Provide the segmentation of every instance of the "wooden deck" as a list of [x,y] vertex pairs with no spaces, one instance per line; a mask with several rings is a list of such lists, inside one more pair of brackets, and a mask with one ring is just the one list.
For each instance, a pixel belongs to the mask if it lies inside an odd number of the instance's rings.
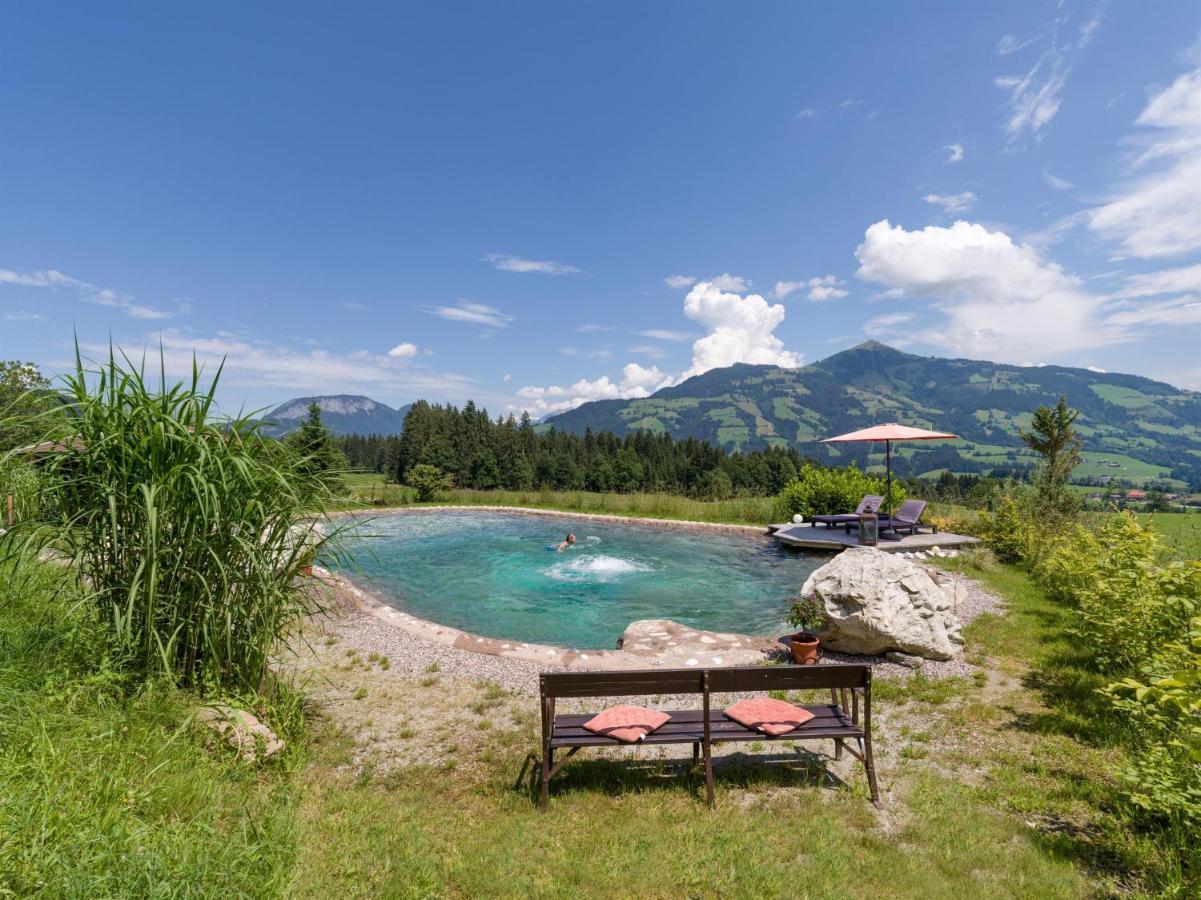
[[[768,526],[769,533],[781,543],[800,548],[824,550],[834,552],[859,545],[857,529],[852,528],[849,534],[841,527],[828,528],[807,523],[802,525],[782,524]],[[928,550],[936,546],[943,549],[964,547],[980,543],[978,538],[946,532],[932,533],[926,530],[914,535],[898,535],[891,532],[881,535],[877,549],[887,552],[908,552]]]

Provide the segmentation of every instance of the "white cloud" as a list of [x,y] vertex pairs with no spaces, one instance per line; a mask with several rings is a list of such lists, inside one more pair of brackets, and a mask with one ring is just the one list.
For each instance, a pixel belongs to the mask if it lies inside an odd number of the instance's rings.
[[795,119],[802,120],[812,118],[816,115],[816,111],[812,108],[804,108],[797,112],[794,116]]
[[924,202],[941,206],[945,214],[954,215],[970,209],[978,199],[977,195],[971,191],[964,191],[957,194],[947,195],[942,195],[931,193],[923,197]]
[[695,277],[687,275],[680,275],[677,274],[666,277],[664,280],[669,287],[675,289],[681,289],[689,287],[698,281]]
[[1167,257],[1201,250],[1201,68],[1180,76],[1168,87],[1154,94],[1137,120],[1137,124],[1153,130],[1139,139],[1144,149],[1136,161],[1136,168],[1150,166],[1150,171],[1139,178],[1114,200],[1094,210],[1091,215],[1090,227],[1104,237],[1119,241],[1129,255],[1145,258]]
[[482,261],[489,262],[498,270],[517,273],[535,273],[555,275],[574,274],[582,271],[578,267],[548,260],[533,260],[514,255],[490,253],[483,256]]
[[663,329],[648,329],[632,332],[638,336],[659,340],[678,342],[692,340],[695,336],[693,332]]
[[666,358],[669,354],[659,347],[655,345],[645,344],[630,346],[628,353],[660,359]]
[[351,301],[343,301],[339,303],[339,307],[345,311],[354,312],[362,312],[368,310],[369,307],[362,303]]
[[418,352],[418,348],[415,344],[408,342],[402,342],[389,350],[387,355],[393,359],[404,360],[410,359],[416,356]]
[[[135,361],[144,355],[157,366],[160,345],[169,375],[176,378],[190,374],[193,354],[212,376],[223,359],[222,385],[257,389],[276,388],[291,395],[299,393],[371,392],[405,398],[424,397],[433,400],[453,400],[457,402],[472,394],[478,402],[485,399],[474,379],[454,372],[434,372],[410,364],[409,360],[361,351],[340,354],[314,349],[303,349],[242,333],[197,334],[177,329],[169,329],[136,339],[120,341],[120,347]],[[82,350],[95,358],[108,357],[108,343],[82,343]]]
[[912,336],[920,341],[960,355],[1009,361],[1054,356],[1124,340],[1130,335],[1125,327],[1104,320],[1104,300],[1085,289],[1083,282],[1054,263],[1043,260],[1033,247],[1014,243],[1007,234],[960,220],[949,227],[927,227],[919,231],[908,231],[885,220],[870,226],[855,253],[860,263],[858,278],[886,285],[896,296],[929,301],[938,317]]
[[185,299],[177,300],[175,310],[167,310],[135,303],[132,296],[80,280],[53,269],[22,273],[8,269],[0,269],[0,283],[18,286],[56,289],[65,288],[76,291],[80,299],[89,303],[122,310],[132,318],[146,320],[160,320],[189,314],[192,310],[192,301]]
[[773,290],[773,298],[778,299],[784,299],[793,293],[807,289],[807,298],[814,301],[823,301],[831,299],[838,299],[848,296],[848,291],[843,288],[843,283],[833,274],[820,277],[813,277],[807,280],[795,281],[778,281]]
[[953,144],[944,145],[943,149],[947,151],[948,154],[945,163],[956,163],[962,161],[965,154],[963,145],[958,143],[951,143]]
[[1108,370],[1093,365],[1089,365],[1084,367],[1089,371],[1100,374],[1108,374]]
[[1027,136],[1040,140],[1060,109],[1063,91],[1077,56],[1090,42],[1101,22],[1100,5],[1097,10],[1074,31],[1067,28],[1071,17],[1063,16],[1047,30],[1023,40],[1007,34],[998,41],[997,53],[1004,56],[1014,53],[1049,36],[1049,46],[1024,74],[1002,76],[993,80],[996,86],[1009,93],[1007,118],[1003,126],[1011,142]]
[[494,307],[464,299],[459,299],[456,306],[438,306],[423,310],[432,314],[451,321],[461,322],[495,328],[503,328],[513,321],[515,317],[505,313]]
[[1074,187],[1074,183],[1053,174],[1048,170],[1043,170],[1042,177],[1045,183],[1055,191],[1062,191],[1070,189]]
[[35,321],[44,319],[45,317],[38,313],[26,310],[11,311],[5,315],[5,321]]
[[512,377],[512,373],[505,373],[502,380],[507,383],[511,381]]
[[1155,272],[1133,275],[1126,278],[1126,286],[1114,294],[1118,298],[1151,296],[1176,293],[1194,292],[1201,293],[1201,263],[1184,267],[1160,270]]
[[905,324],[913,320],[915,316],[910,313],[889,313],[876,316],[866,322],[863,330],[868,336],[876,338],[890,336],[898,333],[898,326]]
[[559,352],[563,355],[573,357],[596,359],[610,359],[613,355],[612,349],[607,347],[592,349],[591,350],[578,348],[573,346],[566,346],[560,348]]
[[708,280],[718,290],[723,291],[741,293],[747,291],[752,283],[749,279],[727,273],[724,273]]
[[547,387],[525,386],[518,390],[517,395],[527,401],[526,407],[534,414],[542,416],[572,408],[586,402],[605,399],[628,399],[648,396],[655,391],[672,383],[672,379],[661,372],[655,367],[644,367],[636,363],[629,363],[623,368],[621,381],[615,382],[606,376],[593,380],[581,379],[568,387],[553,385]]
[[607,332],[616,330],[618,326],[589,323],[586,323],[576,326],[575,331],[582,333]]
[[[677,379],[655,367],[629,363],[623,368],[621,380],[615,381],[606,375],[594,380],[582,379],[568,387],[553,385],[545,387],[526,385],[517,392],[532,413],[544,415],[562,411],[592,400],[641,397],[713,368],[741,363],[766,364],[794,367],[801,365],[801,356],[785,349],[781,340],[773,333],[785,317],[785,307],[771,304],[759,295],[723,291],[721,284],[747,285],[745,279],[724,275],[716,279],[695,284],[684,299],[684,315],[705,325],[709,333],[693,343],[692,366]],[[662,339],[683,337],[683,333],[656,329],[637,333]],[[641,347],[630,352],[644,351],[650,348]]]
[[723,290],[716,279],[712,282],[701,282],[694,286],[685,298],[684,311],[688,317],[707,326],[712,332],[694,343],[692,365],[683,377],[687,378],[715,368],[739,363],[772,364],[787,367],[795,367],[801,365],[801,356],[785,349],[781,340],[773,334],[785,317],[785,308],[778,304],[769,304],[761,295],[751,294],[742,296],[738,293]]

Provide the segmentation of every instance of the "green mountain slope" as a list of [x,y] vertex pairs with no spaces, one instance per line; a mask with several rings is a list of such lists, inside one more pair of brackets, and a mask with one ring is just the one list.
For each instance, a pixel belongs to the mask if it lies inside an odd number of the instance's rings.
[[896,445],[896,471],[916,475],[944,469],[970,473],[1023,465],[1031,461],[1017,434],[1038,404],[1054,404],[1062,392],[1081,413],[1078,426],[1085,442],[1085,461],[1077,476],[1113,476],[1137,482],[1170,478],[1194,485],[1201,481],[1201,395],[1142,377],[1055,366],[1024,367],[972,360],[921,357],[871,341],[800,369],[746,364],[712,370],[643,399],[590,402],[546,420],[546,425],[574,432],[611,430],[620,434],[646,429],[707,440],[730,449],[748,449],[773,444],[791,444],[816,459],[877,463],[879,454],[868,457],[871,447],[822,445],[819,439],[877,423],[894,421],[955,432],[961,440]]

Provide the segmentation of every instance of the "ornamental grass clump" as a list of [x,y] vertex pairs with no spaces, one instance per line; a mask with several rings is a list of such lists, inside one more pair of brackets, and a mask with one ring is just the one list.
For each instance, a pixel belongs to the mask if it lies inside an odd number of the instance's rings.
[[22,523],[8,539],[10,552],[51,549],[69,559],[106,629],[116,664],[142,678],[166,677],[181,685],[219,692],[263,691],[273,645],[319,603],[312,592],[298,589],[294,580],[318,544],[336,554],[337,532],[308,515],[321,505],[321,489],[303,476],[303,459],[260,433],[252,420],[215,421],[214,395],[221,371],[205,386],[194,363],[190,381],[151,390],[140,368],[112,356],[98,371],[86,371],[78,355],[74,372],[63,379],[75,438],[41,463],[50,508],[40,518]]

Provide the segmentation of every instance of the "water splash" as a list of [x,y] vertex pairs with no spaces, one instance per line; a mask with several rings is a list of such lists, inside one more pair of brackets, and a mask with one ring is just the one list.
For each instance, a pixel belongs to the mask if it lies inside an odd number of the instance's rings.
[[555,580],[574,583],[585,582],[607,583],[627,575],[653,571],[650,566],[630,560],[603,555],[579,556],[573,559],[557,563],[544,570],[544,574]]

